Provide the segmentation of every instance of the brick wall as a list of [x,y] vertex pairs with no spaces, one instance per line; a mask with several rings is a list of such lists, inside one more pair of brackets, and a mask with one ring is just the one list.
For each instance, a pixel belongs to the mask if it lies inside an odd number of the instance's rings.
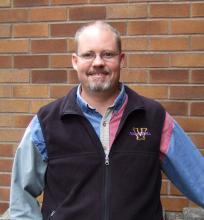
[[[13,155],[25,129],[32,117],[41,106],[63,95],[77,83],[76,75],[71,66],[71,54],[74,49],[73,36],[77,28],[83,23],[90,20],[100,19],[108,21],[122,33],[123,48],[127,54],[125,66],[122,72],[121,80],[143,95],[159,100],[189,134],[203,153],[204,149],[204,31],[204,1],[166,0],[12,0],[0,0],[0,214],[8,207],[10,179]],[[162,201],[166,210],[180,211],[184,207],[195,205],[189,201],[163,176]]]

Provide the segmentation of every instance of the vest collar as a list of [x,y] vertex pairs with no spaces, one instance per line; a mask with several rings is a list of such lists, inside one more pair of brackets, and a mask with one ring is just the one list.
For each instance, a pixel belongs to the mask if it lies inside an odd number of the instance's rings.
[[[63,99],[63,101],[62,106],[60,112],[61,117],[62,117],[66,115],[79,115],[83,116],[83,113],[80,107],[77,103],[77,92],[78,86],[75,86]],[[128,96],[128,102],[124,113],[127,114],[131,113],[132,111],[139,110],[145,110],[144,105],[144,103],[141,96],[139,95],[134,91],[126,86],[123,87],[125,87],[125,91]]]

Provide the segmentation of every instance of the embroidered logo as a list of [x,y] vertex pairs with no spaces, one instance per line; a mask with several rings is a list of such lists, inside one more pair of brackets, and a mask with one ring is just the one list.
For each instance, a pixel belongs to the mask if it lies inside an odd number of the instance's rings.
[[144,141],[146,140],[146,136],[150,136],[151,134],[148,130],[148,128],[133,128],[133,130],[134,131],[130,132],[130,136],[131,135],[136,137],[136,140],[140,141]]

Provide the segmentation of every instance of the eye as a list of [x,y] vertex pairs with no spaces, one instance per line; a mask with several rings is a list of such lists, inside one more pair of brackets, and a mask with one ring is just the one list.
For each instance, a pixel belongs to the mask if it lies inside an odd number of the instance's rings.
[[103,57],[101,58],[108,59],[106,60],[111,59],[118,55],[118,53],[111,51],[104,51],[101,56]]
[[104,52],[103,52],[102,56],[105,58],[109,59],[114,57],[115,55],[115,53],[106,51]]
[[82,57],[81,58],[89,60],[89,59],[93,59],[95,56],[95,54],[91,52],[86,52],[88,53],[84,53],[78,56]]

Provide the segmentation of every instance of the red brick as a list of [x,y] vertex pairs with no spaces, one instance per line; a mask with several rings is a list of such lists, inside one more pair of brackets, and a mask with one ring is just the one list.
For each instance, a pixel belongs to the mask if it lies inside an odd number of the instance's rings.
[[65,86],[51,86],[50,93],[50,97],[53,98],[58,98],[63,96],[67,94],[71,89],[72,87],[73,89],[73,86],[67,85]]
[[41,204],[42,204],[43,200],[43,192],[41,195],[37,197],[38,202]]
[[28,10],[26,9],[4,9],[6,10],[1,10],[0,17],[0,22],[7,22],[5,23],[12,22],[26,22],[28,19]]
[[127,26],[127,22],[123,21],[122,22],[116,21],[112,22],[107,22],[119,31],[121,35],[125,35],[126,34]]
[[49,90],[47,85],[17,85],[13,87],[13,93],[14,97],[18,97],[31,98],[48,98],[49,94]]
[[42,100],[32,100],[31,103],[31,113],[35,113],[43,106],[51,102],[52,101],[54,100],[46,100],[48,99],[44,100],[40,99]]
[[188,37],[152,37],[150,41],[150,50],[163,51],[173,51],[184,50],[188,50],[189,48],[190,42]]
[[165,211],[180,211],[180,212],[182,211],[184,207],[188,207],[188,203],[189,203],[187,199],[180,197],[162,197],[161,199],[163,207],[164,207]]
[[135,85],[131,86],[133,85],[129,86],[135,91],[144,96],[155,99],[166,99],[168,96],[168,88],[164,86],[143,86]]
[[78,7],[70,8],[69,11],[69,20],[82,20],[105,19],[106,15],[106,8],[102,6],[93,6],[87,7],[83,6],[85,7]]
[[182,117],[177,117],[176,119],[183,129],[187,132],[204,132],[204,118],[202,117],[195,117],[197,118],[190,117],[192,118],[184,117],[186,118]]
[[31,44],[32,52],[37,53],[59,53],[66,52],[67,50],[67,41],[64,39],[59,39],[55,40],[51,39],[53,40],[33,40]]
[[22,56],[15,56],[14,59],[14,67],[17,68],[41,68],[45,67],[44,68],[48,67],[48,56],[44,55],[34,55],[36,56],[32,55],[27,55]]
[[49,4],[49,0],[34,0],[36,1],[30,0],[14,0],[14,7],[23,7],[38,6],[42,6],[40,5],[44,6]]
[[162,181],[161,194],[162,195],[167,195],[168,191],[168,181],[164,180],[166,181]]
[[184,195],[178,190],[178,188],[175,188],[177,187],[172,184],[170,184],[170,191],[171,195],[180,196]]
[[203,99],[204,89],[204,87],[202,86],[174,86],[170,87],[170,98],[175,99]]
[[9,7],[11,4],[11,0],[1,0],[0,3],[0,7]]
[[9,85],[2,85],[0,88],[0,97],[7,97],[7,98],[12,96],[12,87]]
[[0,200],[3,201],[8,201],[9,200],[10,190],[8,187],[1,188],[0,186]]
[[0,204],[0,214],[2,214],[8,209],[9,205],[9,203],[7,202],[3,202],[3,200]]
[[121,19],[122,18],[140,18],[147,17],[147,4],[139,4],[135,5],[128,5],[124,7],[124,5],[115,5],[107,6],[107,18]]
[[67,41],[68,52],[75,52],[76,51],[76,47],[75,40],[73,38],[69,38]]
[[204,149],[204,135],[202,134],[191,134],[190,137],[192,140],[194,144],[196,144],[197,147],[202,148]]
[[167,34],[168,32],[169,24],[168,26],[168,21],[164,20],[141,20],[139,21],[129,21],[128,24],[127,30],[129,35],[135,35],[152,34]]
[[4,112],[6,113],[10,112],[11,114],[11,112],[16,113],[18,112],[25,113],[29,111],[29,101],[27,100],[13,100],[7,99],[9,100],[0,100],[0,112]]
[[[10,159],[1,159],[0,162],[0,172],[10,172],[12,167],[12,160]],[[2,129],[0,129],[0,141],[2,138]],[[11,131],[11,130],[7,132],[11,134],[13,132],[9,132]]]
[[192,16],[195,17],[203,17],[204,15],[204,3],[192,3]]
[[191,77],[191,82],[194,83],[204,83],[204,69],[199,69],[197,70],[192,70]]
[[191,115],[194,116],[204,116],[204,102],[195,102],[191,103]]
[[[14,148],[13,144],[0,144],[0,157],[13,157],[14,155]],[[1,178],[0,177],[0,182],[1,182]],[[1,186],[1,183],[0,184]]]
[[11,56],[0,56],[0,68],[8,68],[12,66],[12,60]]
[[13,26],[13,35],[16,37],[47,37],[49,33],[48,24],[17,24]]
[[168,67],[169,65],[169,56],[166,54],[129,54],[127,58],[128,62],[128,66],[131,67]]
[[51,65],[50,63],[51,67],[55,68],[59,68],[72,67],[71,56],[72,55],[54,55],[52,56],[51,57],[51,61],[50,59]]
[[4,40],[0,40],[0,53],[19,53],[28,52],[29,48],[29,44],[28,40],[12,40],[2,39]]
[[150,70],[150,83],[183,83],[188,83],[189,77],[188,70],[165,70],[159,69],[161,70]]
[[33,70],[31,76],[31,82],[34,83],[66,83],[67,81],[67,71],[65,70]]
[[68,4],[66,5],[73,4],[79,4],[88,3],[88,0],[51,0],[51,4],[56,5],[61,5]]
[[122,38],[122,50],[125,51],[134,51],[147,50],[148,46],[148,38],[142,37],[124,37],[126,38]]
[[[138,2],[153,2],[155,0],[130,0],[127,2],[135,2],[133,3]],[[169,2],[169,0],[156,0],[157,2],[162,1],[162,2],[166,1]]]
[[189,17],[190,15],[190,4],[180,4],[168,3],[162,4],[164,3],[157,4],[158,3],[154,4],[150,4],[150,17],[162,17],[166,18],[166,17],[170,18],[175,17]]
[[[84,23],[69,23],[67,24],[51,24],[51,36],[56,37],[74,37],[76,32]],[[126,32],[126,22],[107,22],[119,31],[121,35],[125,34]]]
[[26,128],[29,124],[33,117],[33,115],[14,115],[16,116],[11,116],[12,121],[14,129],[15,128]]
[[171,26],[172,34],[193,34],[204,33],[204,20],[189,20],[185,19],[187,20],[174,20],[171,22]]
[[34,21],[59,21],[66,20],[67,18],[67,9],[65,8],[33,8],[35,9],[31,9],[30,16],[31,20]]
[[11,70],[4,70],[6,69],[2,70],[0,68],[0,82],[7,83],[12,83],[25,82],[29,82],[29,71],[27,70],[17,70],[13,69]]
[[171,65],[174,67],[204,67],[204,54],[194,53],[190,53],[186,54],[182,53],[178,53],[176,54],[172,54],[171,57]]
[[11,175],[9,174],[4,173],[0,174],[0,185],[3,186],[10,186],[11,179]]
[[11,33],[11,29],[10,25],[8,25],[2,24],[4,25],[0,25],[0,38],[3,37],[10,37]]
[[99,4],[104,3],[126,3],[129,1],[127,0],[90,0],[90,3],[101,3]]
[[77,74],[75,70],[70,70],[68,73],[68,83],[71,84],[78,84],[79,82]]
[[130,69],[122,69],[121,73],[120,80],[125,83],[147,83],[148,76],[148,72],[146,70]]
[[56,37],[72,37],[74,36],[76,31],[81,25],[82,24],[76,23],[70,23],[66,24],[53,24],[49,25],[51,26],[51,36]]
[[169,101],[164,101],[160,103],[163,105],[167,112],[168,112],[172,115],[188,115],[188,106],[187,102],[183,102]]
[[191,40],[191,44],[192,50],[204,50],[204,42],[203,44],[204,40],[204,36],[192,36]]
[[3,127],[20,128],[26,128],[31,120],[33,116],[31,115],[16,115],[18,114],[13,115],[9,114],[10,115],[6,114],[1,114],[0,117],[0,126]]

